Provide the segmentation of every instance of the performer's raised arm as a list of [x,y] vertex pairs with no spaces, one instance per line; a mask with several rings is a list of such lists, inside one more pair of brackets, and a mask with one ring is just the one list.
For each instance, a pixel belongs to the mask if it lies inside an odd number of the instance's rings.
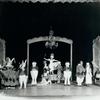
[[14,58],[12,58],[11,63],[16,59]]
[[57,62],[58,60],[53,59],[54,62]]
[[44,60],[50,61],[50,59],[48,59],[44,58]]

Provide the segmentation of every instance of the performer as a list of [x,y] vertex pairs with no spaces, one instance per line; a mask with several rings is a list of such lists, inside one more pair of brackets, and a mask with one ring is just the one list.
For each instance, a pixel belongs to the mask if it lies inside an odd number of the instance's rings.
[[42,86],[50,84],[52,84],[51,81],[50,79],[49,81],[49,76],[47,79],[43,74],[42,76],[42,80],[38,85],[38,86]]
[[100,69],[99,66],[95,72],[94,79],[95,84],[97,79],[100,80]]
[[53,74],[54,68],[55,67],[59,64],[55,62],[57,62],[59,61],[54,59],[54,54],[52,53],[51,52],[50,59],[43,58],[51,63],[49,63],[50,73]]
[[48,66],[47,65],[46,61],[44,61],[44,66],[43,71],[44,77],[48,77],[49,73],[49,69],[50,70]]
[[36,85],[37,83],[38,71],[37,63],[36,62],[32,62],[32,69],[30,73],[31,73],[32,80],[31,85]]
[[14,58],[10,59],[8,56],[6,59],[6,65],[4,65],[8,68],[13,68],[12,62],[16,59]]
[[72,83],[70,82],[71,76],[71,72],[70,63],[68,62],[65,63],[64,74],[64,85],[70,85]]
[[44,61],[44,69],[43,67],[44,72],[43,70],[42,81],[41,80],[40,84],[38,84],[39,86],[44,85],[52,84],[51,83],[51,81],[49,77],[49,67],[47,65],[46,61]]
[[25,70],[26,64],[26,59],[25,62],[22,60],[22,64],[21,62],[19,69],[20,67],[19,74],[19,78],[20,90],[22,87],[24,83],[24,88],[26,88],[28,76],[26,74],[26,68]]
[[85,80],[85,84],[88,85],[92,84],[92,71],[90,65],[91,64],[87,62],[86,65],[86,75]]
[[79,61],[81,62],[77,65],[76,69],[77,67],[76,71],[77,79],[77,85],[80,86],[81,86],[84,79],[84,76],[85,70],[83,66],[83,61]]

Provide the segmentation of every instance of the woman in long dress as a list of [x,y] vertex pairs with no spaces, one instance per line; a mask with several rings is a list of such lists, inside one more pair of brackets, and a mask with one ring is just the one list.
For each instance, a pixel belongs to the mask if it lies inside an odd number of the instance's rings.
[[86,81],[85,79],[85,84],[88,85],[92,84],[92,71],[90,65],[90,63],[86,63],[86,79],[85,77]]

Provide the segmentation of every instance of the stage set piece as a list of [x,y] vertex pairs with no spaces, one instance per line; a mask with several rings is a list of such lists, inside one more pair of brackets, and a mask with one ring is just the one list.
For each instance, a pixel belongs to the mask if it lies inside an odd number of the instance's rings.
[[4,63],[5,64],[1,65],[0,72],[0,77],[1,85],[5,87],[14,87],[18,86],[19,82],[18,81],[18,71],[15,70],[13,64],[12,63],[14,62],[14,58],[12,59],[11,60],[8,56],[5,61],[4,59]]
[[[71,85],[72,69],[72,55],[73,49],[72,51],[73,41],[64,37],[53,36],[53,33],[55,33],[51,30],[50,29],[49,36],[45,36],[37,37],[30,39],[27,40],[27,59],[24,61],[23,59],[22,61],[19,65],[18,63],[18,69],[16,69],[14,65],[15,61],[15,58],[9,59],[11,58],[7,57],[5,59],[5,42],[4,40],[0,40],[0,44],[1,46],[0,51],[1,49],[0,60],[0,79],[2,86],[9,87],[14,87],[19,86],[20,89],[25,88],[27,88],[29,72],[30,74],[32,79],[31,82],[31,86],[36,85],[45,85],[52,84],[52,81],[56,81],[57,83],[61,83],[61,80],[65,81],[62,83],[65,85]],[[45,44],[45,46],[50,48],[51,50],[55,47],[58,47],[58,42],[62,42],[66,43],[70,45],[70,62],[65,62],[65,65],[62,67],[61,61],[55,59],[54,53],[51,53],[49,58],[44,58],[44,61],[43,74],[41,75],[42,79],[40,83],[37,82],[37,79],[39,71],[37,62],[33,61],[33,62],[29,62],[29,50],[30,44],[38,42],[42,42],[40,41],[46,41]],[[84,65],[83,63],[85,62],[81,61],[79,62],[76,67],[76,82],[78,86],[82,86],[84,82],[87,85],[91,85],[93,82],[93,77],[95,81],[95,83],[100,83],[100,46],[100,36],[97,37],[97,38],[93,40],[93,62],[92,60],[93,68],[93,75],[92,72],[91,62],[86,62],[85,66],[82,65]],[[29,70],[30,68],[29,63],[31,63],[32,67],[31,65],[32,69],[30,70]],[[57,73],[55,74],[54,72],[56,69]],[[49,64],[47,63],[48,61],[49,63]]]
[[[30,53],[29,55],[30,44],[32,44],[38,42],[46,41],[45,46],[48,47],[49,45],[50,49],[53,49],[53,47],[57,47],[58,45],[59,44],[56,42],[61,42],[66,43],[70,45],[70,63],[69,61],[70,65],[70,66],[72,70],[72,55],[73,49],[72,51],[73,47],[72,49],[73,45],[73,41],[70,39],[68,39],[64,37],[53,36],[53,32],[54,34],[53,30],[50,30],[49,35],[50,36],[46,36],[42,37],[44,36],[37,37],[30,39],[27,40],[27,74],[28,76],[30,71],[29,70],[29,62],[30,64],[29,60],[30,56],[29,58]],[[50,75],[49,74],[50,80],[56,80],[57,82],[57,76],[58,78],[57,74],[53,74],[54,69],[55,70],[59,70],[60,68],[57,66],[61,66],[61,62],[57,60],[54,59],[54,54],[50,54],[50,58],[49,59],[45,58],[44,59],[45,61],[49,61]],[[60,76],[60,71],[58,71],[59,73]]]
[[92,61],[93,65],[93,69],[94,71],[93,72],[95,80],[95,82],[100,84],[100,36],[97,37],[97,38],[93,40],[93,63]]
[[0,40],[0,79],[1,83],[0,81],[1,85],[9,87],[7,86],[14,86],[18,85],[18,80],[17,75],[18,77],[17,73],[13,68],[14,66],[12,64],[14,60],[14,58],[12,59],[11,60],[8,56],[6,59],[6,47],[5,42],[6,44],[5,40],[1,39]]

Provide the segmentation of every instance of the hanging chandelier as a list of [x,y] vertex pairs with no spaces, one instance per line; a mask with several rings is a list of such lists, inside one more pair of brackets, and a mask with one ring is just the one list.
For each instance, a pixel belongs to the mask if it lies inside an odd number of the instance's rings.
[[48,38],[48,42],[47,40],[45,44],[46,48],[48,48],[53,49],[58,47],[58,42],[56,42],[55,37],[52,35],[54,35],[54,31],[52,30],[50,30]]

